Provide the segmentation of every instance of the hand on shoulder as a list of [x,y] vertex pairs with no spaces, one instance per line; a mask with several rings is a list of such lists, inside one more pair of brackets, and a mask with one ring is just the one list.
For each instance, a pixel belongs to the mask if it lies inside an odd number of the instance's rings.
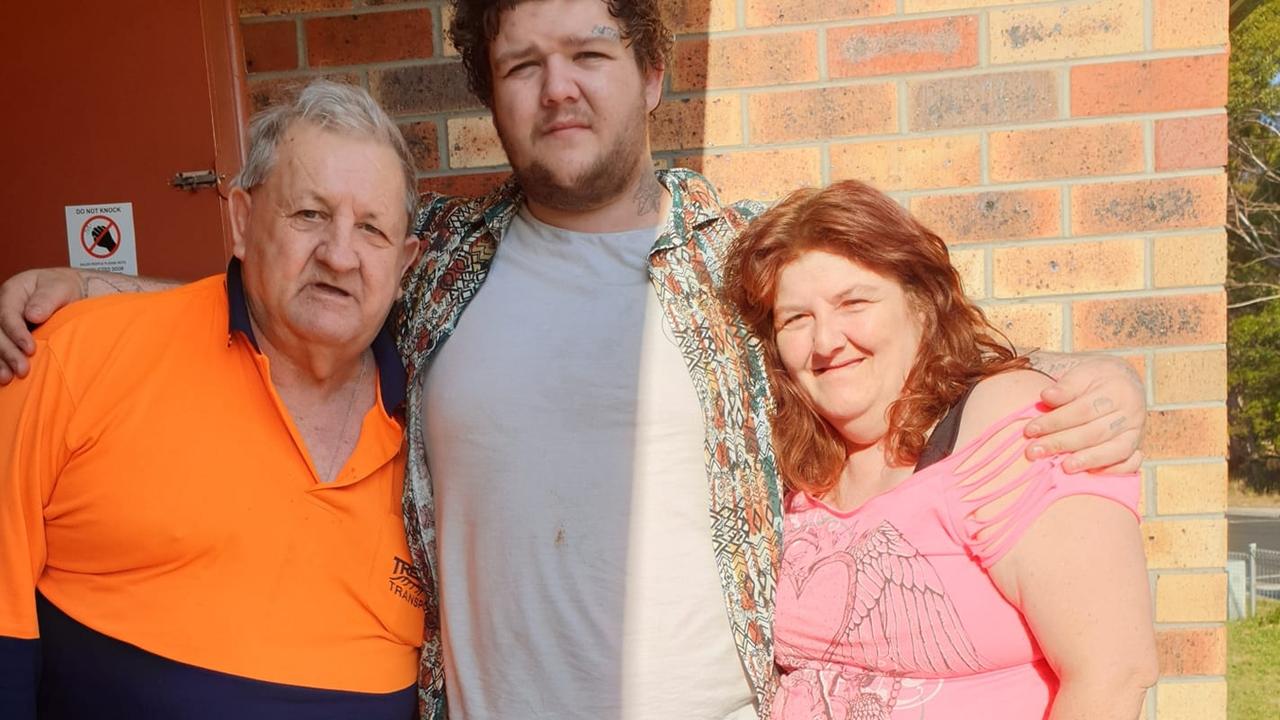
[[1053,379],[1037,371],[1020,369],[1004,372],[981,380],[974,388],[964,408],[956,446],[962,446],[994,423],[1020,410],[1040,401],[1041,392],[1054,384]]

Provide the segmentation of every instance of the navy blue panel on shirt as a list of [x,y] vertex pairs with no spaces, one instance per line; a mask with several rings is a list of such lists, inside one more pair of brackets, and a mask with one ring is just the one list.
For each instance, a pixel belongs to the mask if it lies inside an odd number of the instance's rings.
[[7,637],[0,637],[0,718],[7,720],[30,720],[36,717],[35,710],[36,687],[38,682],[40,662],[40,641]]
[[68,616],[39,594],[37,598],[42,664],[38,696],[40,720],[67,720],[92,717],[96,720],[131,720],[145,718],[181,718],[185,720],[274,720],[282,717],[291,720],[411,720],[417,711],[417,694],[414,685],[395,693],[373,694],[307,688],[252,680],[176,662],[96,632]]

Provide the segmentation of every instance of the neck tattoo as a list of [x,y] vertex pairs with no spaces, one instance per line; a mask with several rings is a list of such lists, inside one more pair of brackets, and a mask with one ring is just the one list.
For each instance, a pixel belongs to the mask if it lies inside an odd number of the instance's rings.
[[638,185],[633,196],[638,216],[642,217],[657,213],[660,208],[663,186],[652,174],[648,174]]
[[334,467],[343,446],[345,437],[354,407],[354,402],[363,385],[368,365],[366,355],[362,353],[360,371],[349,395],[347,408],[341,425],[335,439],[334,446],[327,465],[325,474],[321,478],[323,482],[330,482],[336,479],[336,472],[341,469]]

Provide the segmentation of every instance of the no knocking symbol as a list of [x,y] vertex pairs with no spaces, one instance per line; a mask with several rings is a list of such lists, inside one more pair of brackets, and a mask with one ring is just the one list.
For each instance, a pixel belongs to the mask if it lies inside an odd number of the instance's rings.
[[95,215],[88,218],[81,227],[80,234],[80,242],[85,251],[94,258],[101,259],[109,258],[116,253],[121,244],[122,236],[120,228],[112,218],[104,215]]

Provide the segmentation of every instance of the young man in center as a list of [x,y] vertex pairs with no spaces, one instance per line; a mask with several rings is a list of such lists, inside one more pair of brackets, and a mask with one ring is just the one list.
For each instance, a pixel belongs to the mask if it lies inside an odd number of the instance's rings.
[[[422,690],[430,706],[445,684],[452,718],[741,718],[767,715],[773,683],[772,615],[781,523],[780,494],[771,445],[769,392],[757,343],[718,298],[723,252],[761,207],[757,202],[723,206],[707,180],[685,169],[654,172],[646,117],[658,104],[671,41],[655,3],[588,0],[460,1],[451,30],[477,96],[487,105],[513,170],[513,180],[484,199],[425,197],[419,230],[431,249],[409,281],[399,340],[411,372],[407,520],[411,541],[438,584],[443,636],[427,641]],[[1144,416],[1141,389],[1122,362],[1096,362],[1050,394],[1050,401],[1077,400],[1054,421],[1083,426],[1051,440],[1074,448],[1108,442],[1076,458],[1081,467],[1137,466],[1136,439]]]

